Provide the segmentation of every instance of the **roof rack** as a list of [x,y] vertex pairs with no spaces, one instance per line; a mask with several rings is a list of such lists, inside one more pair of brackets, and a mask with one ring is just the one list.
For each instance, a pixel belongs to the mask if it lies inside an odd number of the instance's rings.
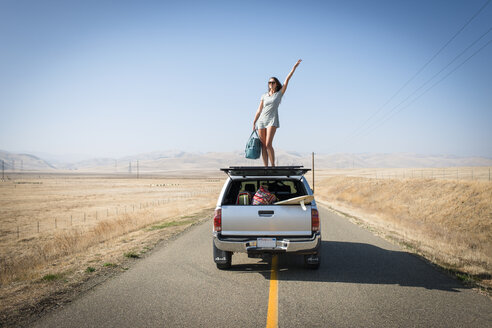
[[225,172],[230,176],[244,176],[242,177],[251,176],[302,176],[307,172],[311,170],[302,166],[278,166],[274,167],[254,166],[232,166],[228,168],[221,168],[220,170]]

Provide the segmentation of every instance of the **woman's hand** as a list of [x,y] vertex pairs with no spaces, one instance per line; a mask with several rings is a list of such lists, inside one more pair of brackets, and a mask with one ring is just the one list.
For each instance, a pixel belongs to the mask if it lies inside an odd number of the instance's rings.
[[296,69],[298,67],[302,60],[300,59],[299,59],[294,66],[293,69]]

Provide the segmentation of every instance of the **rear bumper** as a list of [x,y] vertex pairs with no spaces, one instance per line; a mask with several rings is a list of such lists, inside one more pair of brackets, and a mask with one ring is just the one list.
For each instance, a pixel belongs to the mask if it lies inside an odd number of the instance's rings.
[[321,243],[321,235],[319,232],[314,234],[312,237],[294,237],[290,238],[280,237],[276,237],[276,246],[273,248],[263,248],[257,247],[257,238],[236,238],[224,237],[214,231],[213,240],[216,247],[221,250],[225,251],[247,253],[284,253],[282,252],[311,254],[316,252]]

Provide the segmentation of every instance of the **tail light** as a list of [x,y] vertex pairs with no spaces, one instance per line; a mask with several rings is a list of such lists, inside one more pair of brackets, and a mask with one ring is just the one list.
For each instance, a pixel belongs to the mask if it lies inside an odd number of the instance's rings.
[[217,209],[215,210],[214,219],[214,231],[216,232],[220,232],[222,231],[221,220],[221,209]]
[[311,212],[311,220],[312,232],[319,232],[320,228],[319,215],[318,211],[316,209],[312,209]]

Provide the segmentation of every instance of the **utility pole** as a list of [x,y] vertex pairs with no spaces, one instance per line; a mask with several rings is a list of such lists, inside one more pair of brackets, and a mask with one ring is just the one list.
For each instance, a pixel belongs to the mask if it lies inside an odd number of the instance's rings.
[[315,178],[315,174],[314,170],[315,172],[314,161],[314,152],[312,152],[312,190],[314,194]]
[[2,162],[2,180],[4,180],[4,175],[5,167],[5,163],[3,159]]
[[132,173],[131,162],[130,160],[129,165],[129,173],[131,174]]
[[139,162],[137,159],[137,179],[139,179]]

